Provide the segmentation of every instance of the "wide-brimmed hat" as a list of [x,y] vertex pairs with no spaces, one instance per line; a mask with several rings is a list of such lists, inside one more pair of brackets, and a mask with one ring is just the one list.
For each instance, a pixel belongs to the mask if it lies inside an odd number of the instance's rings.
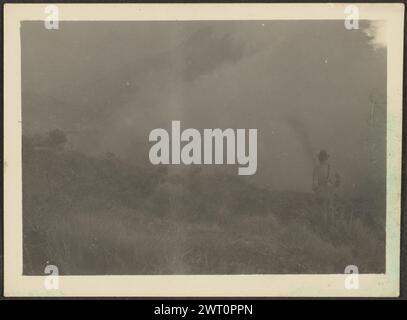
[[318,155],[318,159],[321,161],[323,160],[327,160],[329,157],[329,155],[327,151],[325,150],[321,150]]

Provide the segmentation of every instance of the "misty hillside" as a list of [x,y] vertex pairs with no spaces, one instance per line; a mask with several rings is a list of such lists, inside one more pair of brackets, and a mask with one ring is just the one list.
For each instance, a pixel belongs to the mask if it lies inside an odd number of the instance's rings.
[[336,225],[328,232],[322,223],[320,210],[312,194],[286,191],[272,191],[247,183],[244,176],[208,173],[203,169],[193,167],[185,174],[169,174],[167,168],[158,166],[140,167],[129,165],[111,152],[97,158],[64,149],[66,138],[63,132],[55,130],[45,136],[23,137],[23,178],[24,274],[42,274],[47,263],[56,264],[62,274],[206,274],[297,273],[341,273],[348,264],[358,265],[360,272],[384,272],[385,255],[384,210],[368,199],[337,199],[335,206]]

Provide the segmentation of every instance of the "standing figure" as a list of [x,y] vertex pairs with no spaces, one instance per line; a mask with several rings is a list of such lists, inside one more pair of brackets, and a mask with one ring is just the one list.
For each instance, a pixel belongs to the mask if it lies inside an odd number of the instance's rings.
[[329,153],[325,150],[321,150],[318,155],[319,163],[315,167],[313,173],[313,183],[312,187],[315,194],[317,200],[320,205],[323,217],[324,225],[329,228],[333,225],[334,213],[333,202],[336,190],[340,185],[340,176],[334,169],[329,162]]

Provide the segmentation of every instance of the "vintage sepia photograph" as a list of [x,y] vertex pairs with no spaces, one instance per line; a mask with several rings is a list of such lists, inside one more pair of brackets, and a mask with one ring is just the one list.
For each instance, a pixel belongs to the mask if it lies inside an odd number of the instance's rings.
[[[12,106],[5,101],[5,122],[11,109],[18,112],[9,132],[19,155],[18,174],[7,181],[20,177],[19,190],[8,185],[10,194],[17,195],[18,211],[6,212],[6,220],[19,215],[10,226],[20,229],[20,249],[17,264],[21,279],[45,279],[45,289],[30,286],[32,293],[47,291],[47,275],[60,277],[56,296],[75,292],[63,288],[64,278],[95,276],[106,278],[117,276],[166,276],[169,281],[179,276],[237,279],[243,277],[259,288],[258,294],[269,295],[258,278],[293,276],[280,291],[281,295],[301,296],[316,293],[323,286],[325,295],[397,295],[400,211],[401,121],[402,27],[404,7],[396,5],[319,6],[328,13],[319,16],[303,4],[304,10],[276,6],[275,17],[260,5],[251,7],[257,17],[244,19],[245,5],[235,5],[236,11],[202,5],[202,18],[194,5],[167,5],[171,10],[167,12],[165,6],[129,5],[127,16],[122,5],[105,20],[103,9],[93,11],[90,4],[75,16],[74,5],[56,5],[49,7],[42,5],[10,5],[5,16],[5,38],[11,42],[11,25],[16,26],[18,56],[5,54],[5,75],[20,73]],[[299,275],[338,279],[333,286],[310,281],[307,286],[296,280]],[[160,295],[157,285],[146,285],[137,294]],[[10,281],[10,292],[30,292]],[[384,277],[383,294],[377,286],[375,274]],[[364,279],[349,284],[345,277],[350,274]],[[231,284],[225,285],[230,296],[237,292]],[[89,286],[78,294],[97,293]],[[289,18],[293,9],[304,18]],[[206,288],[201,295],[221,294]],[[198,286],[190,295],[200,295]],[[21,21],[12,18],[22,12]],[[6,69],[16,63],[18,70]],[[11,159],[6,164],[5,175],[10,167]],[[377,289],[368,293],[370,285]]]

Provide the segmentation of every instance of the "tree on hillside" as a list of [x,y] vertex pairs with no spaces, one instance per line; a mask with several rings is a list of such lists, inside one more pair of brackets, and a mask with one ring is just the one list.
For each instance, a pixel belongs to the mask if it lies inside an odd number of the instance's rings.
[[63,150],[67,140],[66,134],[61,130],[59,129],[55,129],[48,131],[46,135],[44,136],[34,136],[31,142],[34,147],[36,150],[55,151],[59,151]]

